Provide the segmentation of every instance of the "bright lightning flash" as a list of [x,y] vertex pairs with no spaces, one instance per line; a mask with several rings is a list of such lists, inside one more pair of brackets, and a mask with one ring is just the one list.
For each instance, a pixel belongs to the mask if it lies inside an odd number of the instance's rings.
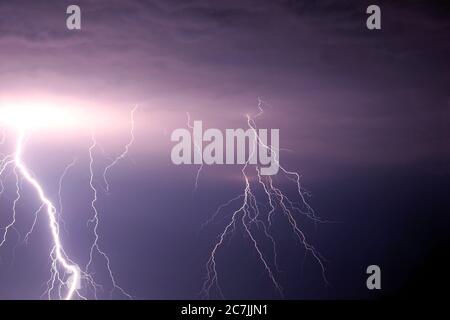
[[26,105],[4,106],[0,108],[0,123],[4,125],[11,126],[24,130],[25,129],[47,128],[50,127],[65,128],[73,126],[77,124],[77,121],[81,121],[81,112],[77,110],[37,105],[33,104],[32,106]]
[[[33,231],[40,211],[45,208],[47,215],[49,228],[53,245],[50,254],[51,262],[51,276],[47,283],[47,295],[50,300],[52,296],[52,291],[56,290],[59,298],[69,300],[77,297],[83,299],[87,298],[80,292],[82,279],[86,282],[86,286],[93,289],[94,295],[97,299],[97,289],[102,287],[94,282],[93,276],[88,273],[93,261],[93,255],[96,251],[105,258],[108,270],[114,289],[118,289],[127,299],[132,297],[118,286],[112,272],[109,259],[105,252],[100,249],[98,229],[99,221],[98,212],[95,204],[97,200],[97,191],[93,184],[93,150],[97,144],[92,134],[93,143],[89,149],[90,165],[90,186],[94,194],[91,204],[95,216],[89,221],[94,223],[94,241],[90,250],[89,261],[84,271],[68,257],[64,249],[61,237],[60,226],[62,208],[61,203],[61,187],[63,178],[69,169],[75,165],[75,161],[66,168],[60,180],[59,199],[59,215],[55,206],[45,193],[44,188],[34,176],[23,160],[24,146],[27,135],[37,129],[50,128],[57,128],[66,129],[77,124],[86,123],[86,119],[79,110],[66,109],[53,107],[45,107],[34,104],[31,106],[0,107],[0,126],[2,130],[0,140],[0,145],[4,145],[7,139],[5,127],[11,127],[18,133],[14,153],[6,155],[0,154],[0,196],[5,189],[1,176],[11,167],[16,179],[16,199],[14,200],[12,221],[4,228],[4,232],[0,239],[0,248],[4,246],[7,240],[10,229],[15,227],[16,219],[16,205],[20,198],[20,179],[24,180],[35,190],[40,202],[40,207],[35,213],[35,219],[31,228],[25,238],[25,243]],[[114,160],[106,169],[109,170],[116,165],[118,161],[125,157],[133,140],[126,145],[126,151]],[[133,108],[131,120],[134,129],[134,120],[133,115],[137,108]]]

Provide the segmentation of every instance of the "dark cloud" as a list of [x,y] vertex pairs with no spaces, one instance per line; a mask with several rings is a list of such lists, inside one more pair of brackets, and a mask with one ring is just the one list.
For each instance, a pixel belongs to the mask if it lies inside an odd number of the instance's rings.
[[[448,112],[448,82],[449,23],[443,12],[446,3],[439,2],[432,7],[416,0],[407,5],[381,1],[383,30],[370,33],[365,27],[367,1],[296,1],[292,0],[264,1],[247,0],[241,1],[79,1],[83,16],[83,31],[71,32],[65,29],[65,9],[70,1],[20,1],[3,1],[0,5],[1,81],[11,87],[34,81],[59,90],[74,90],[82,94],[113,95],[116,99],[133,97],[139,101],[158,99],[168,100],[174,111],[180,107],[207,113],[212,109],[203,109],[209,104],[219,107],[217,116],[231,109],[237,114],[249,109],[258,96],[263,96],[277,106],[277,115],[287,127],[301,120],[304,130],[317,137],[316,145],[323,143],[329,146],[317,152],[338,156],[333,146],[340,145],[343,153],[360,157],[359,149],[369,142],[373,144],[365,159],[372,161],[389,145],[389,155],[383,155],[394,162],[408,154],[411,158],[428,157],[432,145],[445,145],[445,139],[437,128]],[[418,126],[430,129],[426,135],[416,134],[413,144],[410,133]],[[366,137],[367,142],[355,137]]]

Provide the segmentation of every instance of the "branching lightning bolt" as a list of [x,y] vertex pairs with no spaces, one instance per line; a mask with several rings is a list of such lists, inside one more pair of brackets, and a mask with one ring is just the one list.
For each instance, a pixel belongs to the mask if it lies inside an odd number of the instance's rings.
[[[296,213],[304,215],[316,223],[328,222],[317,217],[314,211],[307,201],[309,193],[301,187],[300,174],[294,171],[289,171],[279,164],[279,152],[260,139],[256,126],[255,119],[264,113],[264,102],[258,98],[258,106],[259,112],[253,116],[247,115],[247,125],[254,135],[254,142],[250,147],[250,154],[241,170],[244,186],[243,192],[220,206],[206,224],[214,221],[219,214],[235,203],[240,203],[237,210],[233,211],[230,219],[219,236],[210,253],[206,266],[206,277],[201,290],[201,296],[210,299],[213,289],[221,299],[225,297],[219,283],[219,275],[217,269],[217,257],[227,238],[231,238],[239,225],[247,237],[255,252],[269,279],[278,293],[283,297],[283,289],[277,278],[278,269],[276,242],[271,233],[272,221],[275,214],[279,212],[285,217],[296,237],[303,246],[306,252],[310,253],[320,267],[324,283],[328,284],[325,272],[325,258],[308,242],[304,233],[300,228],[295,217]],[[262,176],[258,165],[251,166],[249,160],[259,147],[263,147],[273,154],[275,160],[284,176],[295,185],[298,200],[293,201],[274,182],[272,176]],[[263,192],[269,208],[263,212],[257,198],[255,190],[259,184]],[[256,238],[262,235],[272,244],[272,252],[271,256],[264,251],[261,243]],[[251,176],[252,166],[254,171]]]
[[[98,192],[94,184],[94,175],[93,166],[94,162],[93,151],[96,148],[97,144],[93,130],[92,131],[91,137],[92,139],[92,144],[89,149],[89,158],[90,160],[89,165],[90,179],[89,181],[90,187],[93,193],[93,198],[91,202],[91,207],[93,211],[94,215],[89,221],[93,226],[94,240],[90,249],[89,260],[85,267],[86,273],[89,273],[89,269],[92,267],[94,253],[96,252],[104,258],[106,262],[106,266],[113,286],[113,291],[111,291],[111,296],[115,289],[119,290],[122,294],[126,296],[127,298],[132,299],[131,295],[124,291],[117,283],[112,271],[111,267],[111,263],[109,258],[105,252],[101,249],[98,242],[99,240],[98,228],[99,226],[99,215],[98,210],[96,206],[98,199]],[[129,144],[126,148],[127,152],[128,150]]]
[[[95,254],[99,254],[106,262],[106,267],[113,286],[111,298],[114,290],[117,290],[126,297],[131,299],[133,297],[118,285],[111,268],[111,262],[109,258],[99,245],[100,236],[98,231],[99,223],[99,212],[97,208],[98,192],[95,186],[94,175],[94,149],[98,147],[103,150],[98,144],[92,129],[91,144],[88,150],[89,156],[89,185],[93,195],[91,206],[94,216],[88,221],[93,228],[94,239],[89,251],[89,259],[84,270],[80,269],[79,265],[71,260],[64,249],[60,231],[61,227],[65,228],[65,223],[63,217],[62,190],[63,182],[69,170],[76,165],[77,158],[66,166],[59,180],[58,197],[58,209],[45,193],[44,188],[24,162],[22,158],[27,131],[25,128],[19,127],[18,136],[13,153],[6,155],[0,154],[0,195],[4,192],[5,186],[2,178],[10,167],[15,179],[15,197],[13,201],[11,221],[3,228],[3,232],[0,236],[0,249],[6,244],[11,229],[15,230],[17,205],[21,198],[21,189],[20,180],[26,181],[36,193],[40,202],[39,206],[34,212],[34,219],[24,238],[24,244],[28,243],[30,237],[35,229],[40,213],[45,209],[52,240],[52,248],[49,255],[51,262],[50,277],[46,284],[47,288],[41,297],[45,296],[49,299],[56,297],[62,299],[88,299],[81,291],[82,288],[91,288],[94,298],[98,298],[97,291],[103,287],[95,282],[93,276],[90,272],[93,267],[93,259]],[[126,157],[134,140],[134,116],[137,106],[131,110],[131,125],[130,140],[125,146],[124,151],[111,162],[103,171],[103,178],[109,191],[109,185],[107,178],[108,173],[118,162]],[[5,145],[7,138],[5,127],[0,128],[0,145]],[[83,280],[84,286],[80,285]]]
[[[22,159],[23,148],[25,136],[25,129],[20,129],[13,159],[6,162],[1,169],[0,174],[10,164],[14,164],[14,172],[16,176],[16,185],[17,197],[14,201],[13,210],[13,220],[5,229],[2,242],[0,244],[0,248],[6,241],[8,230],[15,224],[16,209],[15,211],[16,205],[20,198],[19,185],[18,183],[19,179],[19,175],[26,180],[29,184],[34,189],[38,196],[41,204],[45,206],[46,210],[53,243],[53,249],[51,255],[53,258],[52,269],[59,275],[59,268],[70,275],[71,281],[65,281],[67,288],[65,299],[71,299],[73,296],[77,288],[77,284],[80,280],[81,275],[78,266],[72,263],[65,253],[61,241],[59,234],[59,226],[57,220],[57,216],[56,209],[52,202],[46,196],[42,186],[40,184],[31,174],[29,170],[23,162]],[[60,278],[58,279],[64,282],[64,280]]]

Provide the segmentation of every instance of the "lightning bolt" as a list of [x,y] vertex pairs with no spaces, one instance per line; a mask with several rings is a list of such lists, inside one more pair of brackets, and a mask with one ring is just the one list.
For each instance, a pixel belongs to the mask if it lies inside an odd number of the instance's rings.
[[[98,229],[100,220],[99,219],[99,213],[96,204],[98,200],[98,192],[95,186],[94,181],[94,172],[93,168],[94,160],[93,151],[97,146],[97,142],[95,138],[94,130],[91,130],[91,135],[92,143],[89,149],[89,167],[90,177],[89,184],[93,194],[93,198],[91,202],[91,206],[93,213],[93,217],[87,222],[93,224],[94,241],[93,242],[90,249],[89,260],[85,267],[86,273],[89,273],[89,269],[92,267],[94,253],[98,253],[106,262],[106,266],[113,286],[113,290],[109,293],[112,295],[114,290],[118,290],[129,299],[132,299],[131,295],[124,291],[117,283],[112,271],[111,267],[111,263],[109,258],[107,254],[100,248],[99,243],[99,238]],[[129,145],[127,145],[126,152],[128,151]],[[119,157],[123,158],[123,154]],[[133,109],[132,114],[133,114],[135,109]],[[134,129],[134,123],[132,127]],[[117,163],[118,160],[114,162]]]
[[[272,221],[275,214],[279,212],[285,218],[294,234],[307,253],[310,253],[320,268],[323,280],[328,286],[324,257],[309,243],[305,234],[301,229],[294,214],[302,214],[316,223],[332,222],[320,219],[306,200],[310,195],[301,185],[299,172],[286,170],[279,162],[279,151],[266,144],[259,136],[255,119],[264,114],[264,102],[258,98],[258,106],[259,112],[254,116],[246,115],[248,128],[254,133],[254,142],[250,147],[250,154],[242,168],[241,173],[244,184],[243,192],[221,205],[204,225],[208,224],[215,220],[220,212],[224,211],[234,204],[238,204],[237,209],[232,212],[228,222],[218,237],[211,251],[206,264],[206,276],[200,294],[204,298],[210,298],[214,290],[220,298],[225,298],[220,286],[217,268],[217,257],[226,240],[230,239],[239,227],[247,238],[250,243],[275,290],[283,297],[283,289],[277,278],[279,272],[277,251],[275,238],[271,233]],[[295,187],[297,200],[291,200],[275,183],[271,176],[261,176],[259,165],[252,165],[248,162],[259,147],[263,147],[272,154],[282,173]],[[268,205],[265,210],[257,199],[256,190],[259,185]],[[261,237],[265,238],[272,245],[271,254],[267,253],[263,248]]]
[[[131,295],[118,285],[113,273],[109,257],[100,247],[100,237],[98,229],[100,222],[99,210],[97,206],[98,198],[98,191],[95,184],[94,161],[94,152],[97,147],[105,154],[103,150],[96,140],[93,128],[91,132],[91,144],[88,149],[89,159],[89,186],[92,193],[91,208],[93,213],[92,217],[88,222],[88,226],[92,226],[92,230],[94,238],[89,251],[89,259],[83,270],[69,258],[64,249],[60,232],[61,228],[65,229],[65,223],[63,218],[62,189],[64,179],[71,168],[75,166],[77,159],[75,159],[65,167],[58,184],[58,209],[46,194],[43,187],[23,161],[24,148],[27,132],[25,128],[20,127],[18,131],[18,137],[14,147],[14,153],[6,155],[0,154],[0,195],[4,192],[5,188],[2,178],[11,166],[15,181],[15,197],[13,201],[11,221],[3,229],[3,233],[0,237],[0,249],[6,244],[11,229],[15,229],[17,210],[17,205],[21,198],[21,180],[27,182],[33,189],[37,195],[40,203],[39,207],[34,212],[34,218],[32,224],[24,238],[24,243],[27,244],[35,228],[40,214],[44,209],[47,214],[47,219],[52,241],[52,247],[49,254],[51,264],[50,277],[46,284],[47,288],[40,298],[45,296],[49,299],[56,297],[60,299],[88,299],[80,290],[84,288],[89,289],[93,292],[94,298],[98,299],[98,290],[104,287],[95,282],[92,272],[94,255],[99,254],[104,260],[112,285],[111,296],[116,289],[127,298],[132,299]],[[134,141],[134,116],[137,106],[131,110],[131,120],[130,141],[124,146],[124,151],[113,160],[103,171],[103,178],[109,191],[107,176],[110,170],[119,162],[126,157]],[[2,127],[0,133],[0,145],[6,144],[6,130]]]
[[135,138],[134,133],[135,127],[135,123],[134,119],[135,113],[138,108],[137,104],[131,111],[130,118],[131,125],[130,134],[130,138],[129,142],[125,145],[124,151],[115,158],[109,165],[105,167],[103,174],[103,178],[105,183],[107,193],[108,192],[110,188],[107,177],[110,170],[120,161],[126,157],[128,153],[130,148],[134,142]]
[[58,217],[58,221],[62,226],[65,232],[68,233],[65,222],[63,218],[63,212],[62,193],[62,189],[64,180],[67,174],[71,168],[75,166],[78,160],[77,158],[74,158],[72,162],[67,165],[64,169],[60,177],[58,185],[58,198],[59,208]]
[[25,129],[20,129],[16,145],[13,159],[9,160],[4,163],[1,172],[2,174],[8,165],[14,164],[14,173],[16,177],[16,192],[17,196],[13,205],[13,218],[10,224],[6,228],[0,246],[1,248],[7,239],[9,229],[13,226],[16,220],[16,205],[20,198],[19,175],[34,189],[41,203],[46,209],[48,221],[53,243],[53,248],[51,253],[52,261],[52,269],[56,275],[60,276],[60,271],[71,276],[69,281],[59,278],[60,281],[64,283],[67,288],[65,298],[67,300],[73,298],[77,284],[80,280],[81,275],[78,266],[70,261],[64,251],[59,234],[59,226],[57,220],[57,216],[56,209],[51,200],[46,197],[43,187],[40,184],[32,175],[22,159],[24,142],[26,134]]

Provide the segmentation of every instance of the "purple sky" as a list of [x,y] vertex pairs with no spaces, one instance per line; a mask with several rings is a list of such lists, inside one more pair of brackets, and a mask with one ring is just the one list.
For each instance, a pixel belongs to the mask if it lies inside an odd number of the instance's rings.
[[[447,177],[450,172],[448,143],[450,111],[450,72],[448,60],[450,52],[448,6],[442,2],[411,1],[405,4],[378,0],[382,10],[382,31],[368,31],[365,26],[365,8],[374,1],[241,0],[237,1],[175,0],[165,1],[76,0],[82,11],[82,31],[68,31],[65,27],[66,9],[73,1],[0,0],[0,98],[8,101],[38,94],[70,101],[83,101],[92,108],[123,118],[122,126],[111,120],[109,132],[98,132],[108,152],[116,154],[127,139],[128,111],[137,103],[140,107],[136,123],[136,143],[129,160],[114,181],[128,191],[122,200],[115,193],[107,207],[114,217],[104,232],[118,233],[115,227],[131,221],[129,242],[124,244],[106,235],[107,251],[112,252],[122,283],[140,298],[195,298],[202,281],[205,258],[214,238],[213,233],[201,240],[203,251],[196,249],[201,222],[221,203],[239,191],[231,185],[216,186],[223,170],[212,168],[205,174],[204,191],[191,198],[191,189],[196,170],[192,167],[174,167],[170,162],[170,131],[186,125],[186,111],[207,127],[228,128],[245,127],[244,113],[257,112],[258,97],[270,105],[259,121],[260,127],[280,129],[280,147],[293,150],[280,155],[292,169],[300,170],[317,198],[314,202],[332,220],[351,221],[349,230],[371,229],[358,218],[371,202],[353,203],[351,195],[360,185],[377,178],[380,172],[387,177],[399,172],[395,180],[410,185],[419,177]],[[89,136],[84,132],[76,140],[54,142],[50,147],[47,139],[30,139],[30,154],[36,154],[33,165],[49,177],[42,178],[51,183],[73,156],[86,152]],[[355,280],[348,276],[352,285],[347,293],[340,284],[331,294],[316,283],[298,283],[288,291],[288,297],[363,297]],[[0,265],[0,291],[0,298],[32,297],[39,289],[39,280],[31,293],[21,294],[27,285]],[[345,240],[327,249],[332,234],[343,234],[340,226],[324,227],[315,238],[332,257],[348,257],[341,262],[333,261],[337,275],[352,254],[340,252]],[[179,251],[195,250],[183,277],[175,264],[189,259],[176,250],[178,240],[188,244]],[[84,161],[75,180],[74,193],[83,200],[86,166]],[[244,297],[271,297],[271,289],[262,285],[261,290],[248,291]],[[400,210],[392,198],[383,215],[390,216]],[[144,282],[127,274],[127,269],[141,274],[150,268]],[[128,203],[134,210],[129,221],[120,212],[130,210],[118,204]],[[400,215],[419,214],[417,206],[412,205]],[[364,248],[359,250],[358,271],[365,262]],[[398,197],[406,201],[408,194],[422,194],[419,187]],[[229,286],[229,296],[239,298],[239,289]],[[387,220],[376,218],[379,230],[385,230]],[[390,238],[368,247],[377,248],[395,240]],[[157,232],[170,231],[171,225],[176,235],[170,238]],[[343,186],[341,201],[334,191],[336,186]],[[135,245],[145,251],[144,255],[133,255]],[[62,152],[57,156],[47,156],[56,147]],[[379,190],[397,190],[388,181],[389,188],[378,186]],[[374,195],[367,184],[361,192]],[[151,244],[162,240],[167,241],[159,247]],[[56,172],[49,169],[48,163],[54,164]],[[179,257],[168,257],[168,250]],[[293,270],[286,278],[297,276]],[[148,197],[153,205],[144,204]],[[136,261],[125,264],[124,259]]]
[[254,110],[259,96],[275,108],[270,111],[271,126],[284,128],[284,145],[318,157],[333,157],[337,161],[403,165],[408,162],[429,160],[445,147],[444,123],[440,123],[448,113],[449,105],[447,88],[449,73],[446,67],[448,47],[448,21],[439,9],[418,4],[407,6],[387,4],[383,9],[383,31],[376,33],[364,28],[364,4],[355,5],[348,1],[321,1],[310,4],[300,1],[229,1],[225,3],[218,1],[81,1],[82,15],[82,32],[69,32],[65,27],[66,1],[1,1],[1,94],[25,96],[28,91],[39,91],[54,95],[68,95],[84,99],[103,107],[127,108],[137,102],[154,117],[148,120],[152,128],[163,126],[157,119],[163,113],[170,117],[163,125],[168,131],[181,124],[171,122],[187,111],[203,121],[210,120],[213,127],[217,123],[240,123],[243,112]]

